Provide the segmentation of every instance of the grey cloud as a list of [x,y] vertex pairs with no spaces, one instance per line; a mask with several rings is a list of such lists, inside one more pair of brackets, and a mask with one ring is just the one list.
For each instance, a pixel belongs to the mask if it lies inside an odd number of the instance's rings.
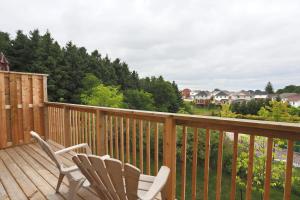
[[13,35],[18,28],[27,32],[37,27],[43,31],[48,29],[63,46],[69,39],[80,46],[85,46],[90,51],[97,49],[103,54],[107,54],[113,58],[118,57],[128,63],[132,70],[137,70],[141,76],[162,75],[169,80],[175,80],[181,88],[185,87],[211,89],[218,87],[231,90],[263,88],[267,81],[272,81],[275,87],[281,87],[287,84],[300,84],[300,70],[300,1],[296,0],[253,0],[249,1],[241,0],[231,0],[227,1],[217,0],[205,1],[189,0],[185,1],[175,0],[166,0],[162,1],[154,0],[94,0],[86,1],[82,0],[48,1],[33,0],[23,1],[12,0],[1,3],[5,9],[0,14],[1,20],[0,25],[1,31],[7,31]]

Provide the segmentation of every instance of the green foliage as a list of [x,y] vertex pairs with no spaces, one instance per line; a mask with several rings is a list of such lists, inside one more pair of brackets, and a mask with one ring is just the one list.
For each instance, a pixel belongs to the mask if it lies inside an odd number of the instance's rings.
[[267,105],[269,105],[269,99],[263,100],[259,100],[253,99],[247,102],[246,101],[240,102],[232,103],[230,108],[232,112],[237,113],[235,114],[250,115],[257,115],[259,110],[263,107]]
[[233,113],[230,108],[230,104],[228,103],[224,103],[226,104],[222,104],[221,111],[220,113],[221,117],[225,117],[234,118],[236,117],[236,113]]
[[140,79],[137,71],[130,71],[128,65],[119,59],[112,60],[107,56],[103,56],[96,50],[89,54],[84,47],[78,47],[69,41],[63,48],[52,38],[49,31],[42,35],[38,30],[33,30],[27,35],[21,31],[17,31],[16,37],[12,40],[8,34],[0,31],[0,49],[6,56],[10,63],[11,70],[16,71],[43,73],[49,74],[48,79],[48,94],[50,101],[56,101],[74,103],[83,103],[80,99],[84,84],[83,80],[86,74],[93,74],[103,84],[120,88],[120,92],[124,93],[128,90],[143,90],[151,94],[154,100],[154,109],[160,111],[177,112],[182,104],[182,100],[176,84],[165,80],[161,77],[156,78],[152,77],[151,86],[144,85],[145,81]]
[[[255,139],[254,153],[255,153],[254,159],[253,170],[253,183],[252,185],[254,189],[262,195],[264,191],[265,174],[266,150],[266,138],[257,136]],[[249,136],[241,136],[239,146],[239,154],[237,162],[237,177],[238,175],[237,181],[240,188],[246,188],[247,175],[249,155]],[[277,161],[272,163],[272,172],[271,185],[273,188],[282,189],[284,182],[284,173],[285,165],[283,161]],[[274,140],[274,149],[272,157],[276,157],[275,152],[278,152],[283,149],[280,148],[282,141],[278,140]]]
[[132,89],[128,90],[127,89],[124,93],[124,100],[127,105],[127,107],[131,109],[146,110],[155,110],[154,101],[151,93],[146,92],[142,90]]
[[270,106],[266,106],[260,109],[260,110],[258,113],[258,115],[264,117],[266,120],[277,121],[291,122],[298,121],[300,117],[289,114],[291,113],[291,109],[288,104],[287,102],[270,101]]
[[[232,142],[228,137],[224,137],[223,150],[223,171],[229,174],[231,172],[232,156],[233,153],[232,148]],[[217,165],[218,152],[219,136],[219,132],[217,131],[210,131],[210,167],[214,169]],[[200,163],[204,163],[205,159],[205,146],[206,130],[202,129],[199,129],[198,136],[198,150],[197,155],[200,162]],[[187,142],[186,144],[187,152],[186,154],[188,163],[192,163],[193,156],[193,152],[194,130],[188,128],[187,131]],[[177,128],[177,158],[178,162],[180,162],[180,158],[182,146],[182,127],[178,127],[180,128]]]
[[81,95],[81,99],[85,104],[97,106],[113,107],[118,108],[123,107],[123,94],[119,92],[119,88],[112,86],[105,86],[102,84],[100,84],[92,88],[87,92],[83,92]]
[[279,94],[284,93],[300,93],[300,86],[293,85],[289,85],[287,86],[282,89],[277,90],[276,94],[277,93]]
[[169,81],[165,81],[162,76],[157,77],[159,78],[153,77],[149,78],[141,79],[141,88],[145,91],[152,94],[154,99],[156,110],[163,112],[177,112],[182,104],[183,103],[181,97],[180,93],[175,83],[170,83]]
[[265,91],[269,94],[274,94],[274,90],[272,85],[270,81],[269,81],[266,86],[265,89]]

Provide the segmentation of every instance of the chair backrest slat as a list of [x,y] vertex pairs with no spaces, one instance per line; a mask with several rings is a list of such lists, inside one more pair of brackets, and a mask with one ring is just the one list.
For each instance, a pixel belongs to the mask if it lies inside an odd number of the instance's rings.
[[117,200],[119,199],[118,195],[117,195],[114,187],[110,179],[108,172],[107,172],[104,160],[103,160],[97,156],[89,155],[91,156],[88,156],[90,161],[94,167],[98,175],[101,179],[103,183],[107,189],[108,193],[109,193],[113,200]]
[[121,200],[127,200],[126,195],[124,182],[122,168],[122,162],[118,160],[111,158],[110,159],[106,159],[105,162],[106,168],[109,174],[111,180],[118,195]]
[[44,141],[39,135],[40,134],[38,134],[33,131],[30,132],[30,133],[33,138],[37,140],[38,143],[45,152],[56,165],[58,168],[60,172],[62,169],[62,164],[61,162],[54,153],[54,152],[47,142]]
[[137,193],[139,180],[140,174],[140,170],[132,165],[128,164],[125,164],[124,167],[124,172],[126,188],[126,193],[128,200],[134,200],[138,199]]
[[111,199],[110,196],[108,196],[106,187],[105,187],[97,173],[94,167],[90,162],[87,155],[83,154],[81,154],[77,156],[81,162],[81,167],[83,167],[84,168],[86,172],[84,173],[88,173],[88,179],[92,180],[91,183],[91,184],[96,186],[97,192],[98,193],[100,198],[103,199]]

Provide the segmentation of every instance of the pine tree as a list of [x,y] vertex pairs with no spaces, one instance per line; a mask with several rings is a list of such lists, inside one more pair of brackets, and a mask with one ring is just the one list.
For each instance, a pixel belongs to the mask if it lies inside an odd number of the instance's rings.
[[265,89],[265,91],[269,94],[274,94],[273,86],[272,85],[270,81],[269,81],[266,86]]

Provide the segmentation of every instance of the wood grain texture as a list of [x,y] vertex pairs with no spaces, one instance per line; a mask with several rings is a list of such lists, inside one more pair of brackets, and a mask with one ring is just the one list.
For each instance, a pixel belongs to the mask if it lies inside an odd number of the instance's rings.
[[273,138],[268,138],[267,143],[267,155],[266,164],[265,175],[264,192],[264,197],[263,195],[264,200],[269,200],[270,198],[270,192],[271,174],[272,164],[273,142]]
[[182,141],[181,158],[181,199],[184,200],[185,200],[186,194],[185,195],[186,191],[186,159],[187,143],[187,127],[184,126],[182,129]]
[[247,177],[246,194],[246,200],[251,200],[252,190],[253,176],[253,172],[254,154],[255,136],[253,135],[250,136],[249,151],[249,155],[248,166]]
[[219,136],[218,153],[217,168],[217,172],[216,189],[216,200],[220,200],[221,198],[221,190],[222,172],[222,168],[223,152],[223,146],[224,138],[224,134],[223,130],[220,130]]
[[192,200],[195,200],[196,198],[197,181],[197,169],[198,147],[198,129],[196,128],[194,128],[194,133],[193,138],[194,136],[193,143],[193,150],[192,167],[192,196]]
[[284,200],[289,200],[291,199],[291,195],[292,177],[293,163],[294,145],[294,141],[290,140],[288,140],[287,158],[285,174],[284,192]]
[[231,185],[230,200],[234,200],[235,199],[236,191],[236,182],[237,168],[237,164],[238,148],[238,133],[234,133],[233,151],[232,165],[231,178]]
[[203,194],[204,200],[208,200],[209,184],[209,170],[210,154],[210,130],[208,129],[206,129],[206,134],[205,151],[205,155],[204,172],[204,187]]

